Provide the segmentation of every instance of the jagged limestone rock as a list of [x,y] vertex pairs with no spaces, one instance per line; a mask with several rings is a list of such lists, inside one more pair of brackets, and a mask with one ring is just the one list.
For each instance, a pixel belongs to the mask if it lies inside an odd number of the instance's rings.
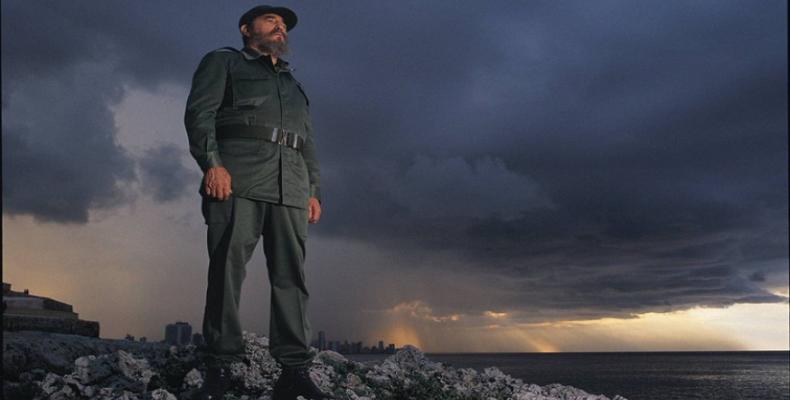
[[[140,344],[55,334],[28,334],[15,332],[11,338],[12,348],[16,353],[4,359],[3,371],[11,371],[15,374],[4,375],[4,397],[18,399],[90,399],[163,400],[190,399],[204,382],[206,367],[194,346],[175,347],[156,343]],[[430,360],[415,346],[407,346],[378,364],[368,365],[352,361],[333,351],[318,352],[310,371],[312,379],[325,391],[334,393],[339,399],[369,400],[410,399],[461,400],[610,400],[604,395],[594,395],[573,387],[556,384],[541,386],[523,383],[492,366],[479,371],[467,368],[454,368]],[[268,338],[244,332],[246,361],[232,364],[230,368],[231,381],[230,398],[241,400],[270,400],[272,387],[281,371],[269,352]],[[62,346],[55,357],[38,354],[50,350],[54,342]],[[627,400],[619,395],[611,400]],[[71,360],[67,368],[64,360]]]
[[153,391],[146,394],[145,400],[178,400],[176,396],[163,389],[157,389]]
[[203,385],[204,379],[202,375],[199,370],[194,368],[184,377],[182,387],[184,389],[191,389],[198,388]]

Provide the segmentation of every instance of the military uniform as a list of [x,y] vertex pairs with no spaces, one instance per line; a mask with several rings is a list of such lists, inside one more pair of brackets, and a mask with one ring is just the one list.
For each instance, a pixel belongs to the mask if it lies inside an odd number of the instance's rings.
[[309,197],[320,199],[320,179],[309,110],[309,101],[301,85],[293,76],[287,62],[280,59],[273,65],[270,58],[246,47],[240,51],[230,48],[217,49],[204,56],[194,75],[185,113],[185,123],[192,155],[204,172],[214,166],[225,166],[231,177],[232,198],[222,201],[207,196],[201,183],[202,210],[208,229],[209,275],[203,330],[208,352],[217,360],[238,360],[244,349],[238,312],[242,282],[245,276],[245,267],[262,235],[271,289],[270,351],[280,365],[297,367],[309,364],[315,355],[310,350],[311,329],[307,313],[308,294],[303,270],[308,219],[307,210]]

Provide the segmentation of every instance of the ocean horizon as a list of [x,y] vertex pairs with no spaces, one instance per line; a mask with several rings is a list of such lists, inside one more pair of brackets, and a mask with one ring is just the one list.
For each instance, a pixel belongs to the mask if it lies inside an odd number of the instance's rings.
[[[756,400],[790,400],[790,350],[762,350],[758,351],[646,351],[624,352],[613,351],[601,352],[466,352],[424,353],[430,360],[457,368],[470,368],[480,371],[488,367],[495,367],[512,376],[541,386],[554,383],[573,386],[594,394],[602,394],[611,398],[619,394],[630,400],[683,400],[687,399]],[[370,364],[383,361],[390,354],[344,354],[350,360]]]

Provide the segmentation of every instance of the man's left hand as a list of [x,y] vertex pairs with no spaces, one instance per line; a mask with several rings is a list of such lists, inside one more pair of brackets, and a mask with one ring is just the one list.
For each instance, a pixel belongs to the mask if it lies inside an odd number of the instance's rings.
[[320,218],[321,214],[321,207],[320,203],[317,198],[313,197],[309,198],[308,211],[308,222],[314,224],[318,222]]

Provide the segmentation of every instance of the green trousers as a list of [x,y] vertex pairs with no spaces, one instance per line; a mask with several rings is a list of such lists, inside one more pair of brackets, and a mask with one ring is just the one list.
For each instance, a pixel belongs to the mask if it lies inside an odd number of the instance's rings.
[[309,294],[305,284],[304,265],[308,221],[307,210],[233,196],[225,201],[213,200],[204,197],[202,207],[208,230],[207,238],[209,257],[208,287],[203,325],[203,334],[209,359],[220,363],[241,360],[245,351],[239,315],[239,308],[242,284],[246,274],[246,268],[261,235],[271,289],[269,342],[271,355],[282,366],[303,366],[311,363],[315,355],[310,349],[311,328],[308,320],[307,305]]

